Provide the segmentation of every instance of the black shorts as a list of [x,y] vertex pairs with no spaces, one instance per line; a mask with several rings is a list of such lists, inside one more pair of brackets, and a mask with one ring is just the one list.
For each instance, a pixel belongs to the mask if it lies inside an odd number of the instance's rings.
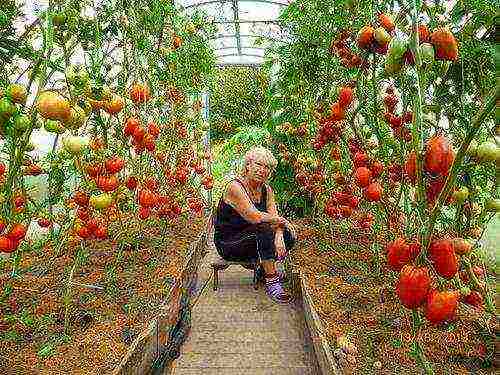
[[[260,226],[253,226],[248,229],[237,234],[228,239],[215,241],[216,250],[222,258],[228,261],[246,262],[250,262],[266,260],[276,260],[277,256],[274,242],[275,240],[275,232],[267,226],[258,225]],[[295,243],[295,239],[289,229],[285,228],[283,232],[284,244],[288,252],[292,249]]]

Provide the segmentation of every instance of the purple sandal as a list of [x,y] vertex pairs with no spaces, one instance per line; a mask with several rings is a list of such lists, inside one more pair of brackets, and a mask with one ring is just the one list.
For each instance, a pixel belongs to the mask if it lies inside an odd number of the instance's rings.
[[278,303],[287,303],[291,302],[292,298],[283,288],[279,279],[280,278],[276,278],[276,280],[270,282],[266,281],[265,286],[266,292],[270,298],[274,301]]

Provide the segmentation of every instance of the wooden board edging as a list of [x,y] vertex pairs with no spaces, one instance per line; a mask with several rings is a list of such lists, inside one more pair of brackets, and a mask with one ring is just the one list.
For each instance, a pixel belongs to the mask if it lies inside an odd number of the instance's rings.
[[[171,305],[179,302],[175,300],[177,296],[173,289],[179,289],[182,285],[184,277],[192,262],[200,262],[202,257],[207,237],[204,230],[193,243],[190,244],[185,261],[181,269],[180,276],[171,286],[164,304],[160,307],[158,315],[151,321],[147,328],[134,340],[125,356],[120,363],[111,374],[114,375],[142,375],[151,373],[151,367],[153,362],[157,360],[160,350],[159,345],[159,327],[165,325],[165,319],[171,320],[179,316],[179,310],[175,311],[176,307]],[[171,371],[167,363],[166,373]],[[175,316],[171,316],[172,308]]]
[[321,321],[314,307],[312,299],[302,274],[294,272],[295,283],[300,284],[295,286],[297,286],[301,293],[304,312],[306,322],[319,366],[323,375],[341,375],[342,373],[333,354],[327,339],[324,333],[324,329]]

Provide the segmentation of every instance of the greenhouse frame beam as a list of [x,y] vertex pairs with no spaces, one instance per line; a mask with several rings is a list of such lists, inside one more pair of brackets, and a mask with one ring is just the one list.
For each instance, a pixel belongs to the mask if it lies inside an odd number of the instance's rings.
[[[259,38],[259,37],[275,41],[279,41],[280,39],[273,37],[263,35],[255,34],[240,34],[240,37],[250,37]],[[210,40],[218,39],[223,38],[232,38],[236,37],[236,34],[223,34],[213,37],[211,37]]]
[[234,0],[232,1],[233,15],[233,19],[235,23],[235,27],[236,41],[238,52],[241,56],[242,52],[241,41],[240,31],[239,14],[238,0]]
[[[225,1],[221,0],[210,0],[206,1],[200,2],[184,6],[183,8],[186,9],[212,4],[218,3],[222,3]],[[243,2],[243,1],[250,2],[257,2],[271,4],[281,6],[286,6],[289,4],[271,0],[236,0]]]

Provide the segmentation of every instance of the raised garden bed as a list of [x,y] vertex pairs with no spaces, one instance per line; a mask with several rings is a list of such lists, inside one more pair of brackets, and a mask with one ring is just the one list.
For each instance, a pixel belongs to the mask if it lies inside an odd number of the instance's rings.
[[[325,374],[336,374],[335,365],[340,373],[367,374],[414,374],[423,373],[411,355],[412,334],[410,324],[411,312],[401,306],[393,290],[383,286],[388,282],[378,281],[372,274],[373,264],[367,238],[353,234],[332,236],[319,229],[313,229],[312,222],[298,222],[300,236],[297,248],[292,259],[295,272],[300,274],[305,311],[319,362]],[[491,374],[495,373],[494,364],[495,347],[494,336],[498,331],[498,321],[494,319],[485,320],[479,311],[461,304],[456,321],[436,328],[425,321],[419,339],[436,373],[449,374]],[[346,345],[345,338],[355,351],[351,361],[339,360],[339,354]],[[391,277],[390,272],[382,272],[382,279]],[[323,347],[326,339],[330,348]]]
[[[14,373],[36,373],[43,374],[68,373],[103,374],[142,374],[163,351],[169,339],[169,329],[178,322],[182,290],[190,287],[192,293],[197,266],[201,258],[204,223],[202,218],[181,218],[169,223],[166,231],[163,227],[142,225],[139,231],[143,235],[140,248],[124,247],[120,248],[112,241],[86,243],[82,250],[78,245],[78,241],[70,239],[57,257],[54,247],[49,245],[39,250],[23,254],[17,278],[10,278],[11,264],[4,262],[1,269],[1,281],[4,297],[1,306],[2,317],[0,329],[0,368],[10,370]],[[77,251],[81,260],[75,268],[70,298],[66,295],[68,278]],[[68,323],[65,331],[65,295],[68,302]],[[130,229],[138,223],[129,223]]]

